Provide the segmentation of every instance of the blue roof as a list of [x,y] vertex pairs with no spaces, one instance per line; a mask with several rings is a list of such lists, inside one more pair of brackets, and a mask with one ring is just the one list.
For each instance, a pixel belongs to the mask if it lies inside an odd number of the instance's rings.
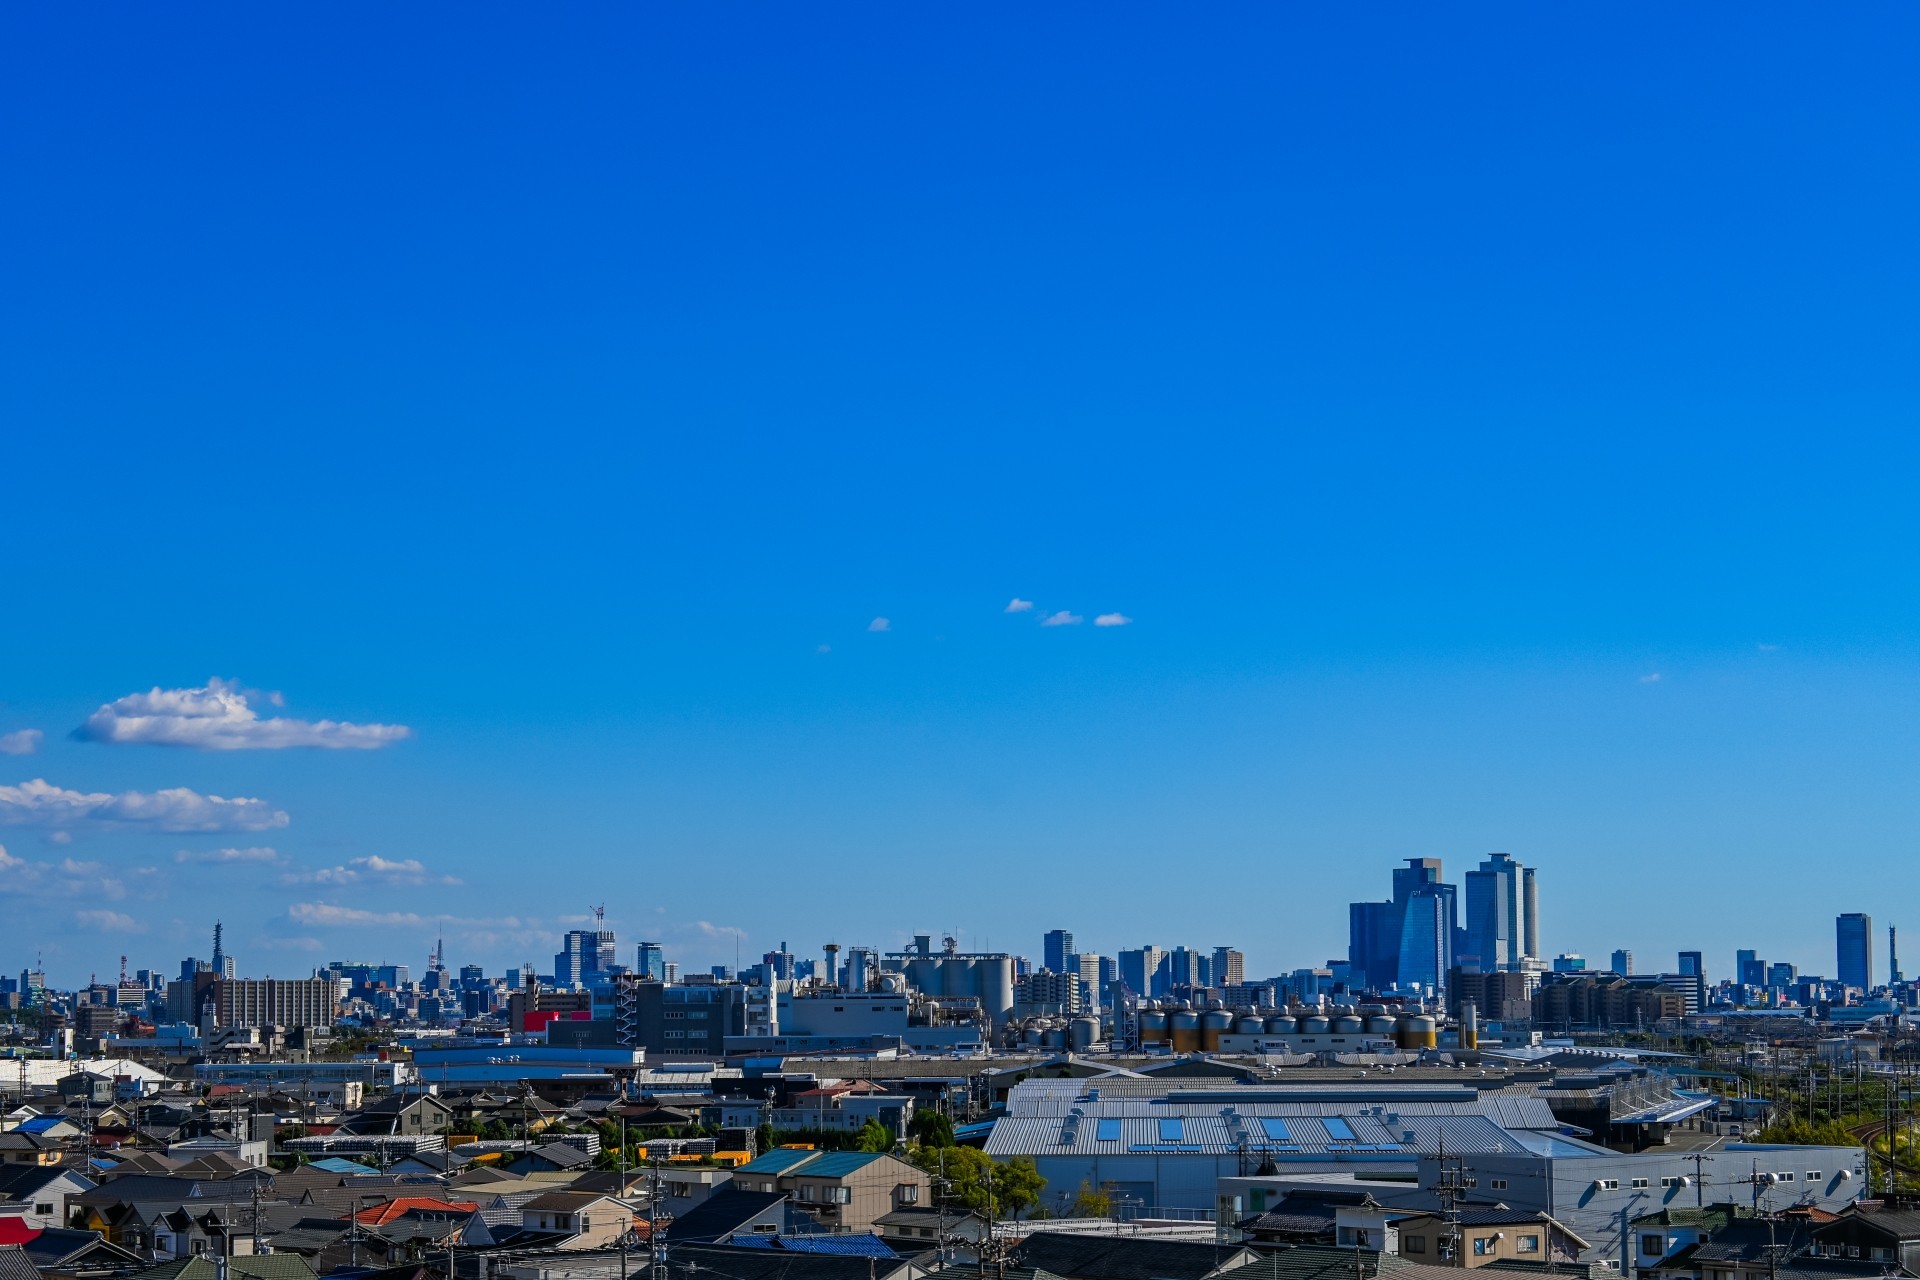
[[765,1153],[737,1169],[736,1173],[759,1173],[778,1174],[786,1172],[796,1166],[821,1155],[818,1150],[804,1149],[776,1148]]
[[42,1133],[63,1123],[68,1123],[65,1117],[61,1115],[46,1115],[33,1117],[16,1126],[18,1131],[33,1134]]
[[818,1157],[801,1168],[793,1170],[798,1175],[808,1177],[841,1177],[856,1171],[884,1157],[879,1153],[842,1151],[825,1153],[813,1153]]
[[311,1161],[309,1167],[334,1173],[360,1175],[377,1173],[376,1168],[338,1157],[329,1157],[324,1159]]
[[900,1256],[877,1236],[870,1234],[829,1234],[794,1236],[779,1236],[755,1233],[741,1233],[731,1237],[728,1243],[735,1246],[806,1253],[895,1259]]

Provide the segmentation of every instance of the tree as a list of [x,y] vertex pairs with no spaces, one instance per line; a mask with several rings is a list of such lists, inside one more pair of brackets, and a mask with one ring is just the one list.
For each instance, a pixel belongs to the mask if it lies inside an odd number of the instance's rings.
[[885,1153],[892,1149],[895,1141],[892,1133],[875,1118],[869,1117],[855,1136],[855,1150],[870,1153]]
[[1037,1202],[1046,1184],[1032,1157],[1018,1156],[999,1164],[974,1147],[933,1148],[915,1145],[908,1152],[909,1161],[936,1179],[936,1192],[944,1202],[964,1205],[967,1209],[996,1217],[1018,1217]]
[[932,1148],[951,1147],[955,1145],[954,1129],[951,1118],[936,1109],[916,1110],[909,1124],[909,1133],[912,1141],[922,1146]]
[[1105,1218],[1111,1216],[1113,1208],[1112,1196],[1108,1192],[1094,1188],[1088,1181],[1083,1179],[1071,1207],[1070,1216],[1078,1218]]
[[992,1189],[1000,1209],[1009,1216],[1020,1217],[1027,1209],[1038,1201],[1046,1186],[1046,1180],[1038,1171],[1036,1162],[1029,1156],[1016,1156],[1004,1163],[993,1164]]

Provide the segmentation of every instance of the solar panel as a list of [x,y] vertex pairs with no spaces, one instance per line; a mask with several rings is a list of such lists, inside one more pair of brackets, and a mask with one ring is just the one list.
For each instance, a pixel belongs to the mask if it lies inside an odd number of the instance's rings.
[[1344,1119],[1337,1117],[1322,1117],[1320,1121],[1331,1141],[1355,1141],[1356,1135],[1350,1126]]
[[1159,1141],[1163,1143],[1180,1143],[1184,1141],[1183,1122],[1180,1118],[1171,1118],[1158,1120]]
[[1276,1142],[1289,1143],[1293,1142],[1287,1123],[1284,1119],[1269,1117],[1261,1118],[1260,1123],[1268,1139]]
[[1121,1137],[1121,1121],[1117,1119],[1101,1119],[1096,1122],[1096,1140],[1104,1142],[1120,1141]]

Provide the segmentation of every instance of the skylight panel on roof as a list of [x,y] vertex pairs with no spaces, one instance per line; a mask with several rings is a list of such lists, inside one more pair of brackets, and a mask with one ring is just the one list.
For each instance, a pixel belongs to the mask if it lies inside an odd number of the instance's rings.
[[1275,1142],[1290,1143],[1294,1141],[1285,1119],[1270,1117],[1265,1117],[1259,1121],[1268,1139]]
[[1163,1143],[1180,1143],[1184,1141],[1183,1122],[1180,1118],[1165,1118],[1158,1121],[1159,1140]]
[[1356,1134],[1345,1119],[1338,1117],[1322,1117],[1320,1122],[1331,1141],[1352,1141],[1356,1140]]
[[1096,1124],[1096,1140],[1103,1142],[1118,1142],[1121,1138],[1121,1121],[1117,1119],[1099,1119]]

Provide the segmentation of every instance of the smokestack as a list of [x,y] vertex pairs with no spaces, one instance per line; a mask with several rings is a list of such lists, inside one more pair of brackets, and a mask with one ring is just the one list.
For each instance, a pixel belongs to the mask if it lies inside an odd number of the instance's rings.
[[824,947],[826,970],[826,982],[837,990],[839,986],[839,973],[837,957],[840,948],[837,943],[829,942]]
[[1462,1050],[1478,1049],[1477,1008],[1475,1002],[1467,1001],[1461,1005],[1459,1025],[1459,1043]]

